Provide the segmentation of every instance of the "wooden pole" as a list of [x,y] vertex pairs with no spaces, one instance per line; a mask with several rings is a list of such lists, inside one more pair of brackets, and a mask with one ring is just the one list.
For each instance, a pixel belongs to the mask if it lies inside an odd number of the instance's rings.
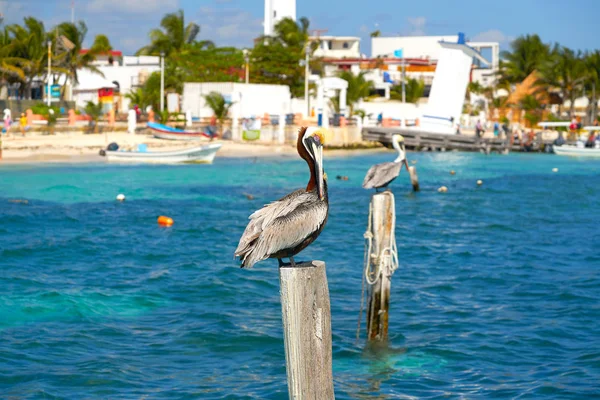
[[413,191],[416,192],[420,191],[419,183],[417,174],[415,166],[411,166],[407,168],[410,176],[411,183],[413,188]]
[[[391,279],[387,271],[379,271],[379,277],[374,285],[369,285],[367,312],[367,337],[369,342],[372,341],[387,342],[388,337],[389,305],[390,301]],[[392,192],[386,192],[382,193],[377,193],[372,196],[372,219],[371,223],[373,238],[370,261],[376,265],[382,265],[381,261],[382,251],[390,245],[390,240],[394,223],[393,196]],[[371,255],[375,255],[374,259]]]
[[290,399],[315,400],[325,400],[334,399],[334,393],[332,373],[332,347],[330,301],[326,273],[325,263],[321,261],[313,261],[296,265],[296,267],[287,266],[279,268],[280,276],[280,289],[282,309],[288,387]]

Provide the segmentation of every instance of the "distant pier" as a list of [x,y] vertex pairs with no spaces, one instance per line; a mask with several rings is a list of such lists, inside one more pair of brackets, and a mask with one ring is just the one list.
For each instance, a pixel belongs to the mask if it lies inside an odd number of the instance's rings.
[[[510,144],[510,138],[479,138],[473,135],[455,134],[442,134],[430,133],[413,129],[399,128],[365,127],[362,130],[362,139],[366,141],[372,141],[379,142],[386,146],[391,146],[393,134],[401,134],[404,138],[406,148],[419,151],[448,151],[457,150],[461,151],[490,152],[506,153],[512,151],[520,152],[524,151],[522,146],[518,143]],[[537,152],[542,152],[547,146],[552,145],[553,139],[542,139],[542,132],[538,132],[535,139],[532,144],[530,151]]]

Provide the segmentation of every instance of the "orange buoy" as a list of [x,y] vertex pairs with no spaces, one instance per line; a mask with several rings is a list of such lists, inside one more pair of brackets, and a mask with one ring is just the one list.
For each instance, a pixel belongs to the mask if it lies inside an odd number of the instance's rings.
[[159,225],[164,226],[172,226],[174,221],[173,220],[172,218],[165,216],[159,216],[157,221]]

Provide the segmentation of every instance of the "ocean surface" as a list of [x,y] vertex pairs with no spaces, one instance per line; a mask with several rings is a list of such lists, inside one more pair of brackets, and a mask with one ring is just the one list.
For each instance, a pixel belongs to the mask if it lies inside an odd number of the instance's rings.
[[[118,398],[287,399],[287,391],[277,261],[268,259],[250,270],[241,270],[232,255],[250,212],[307,183],[306,163],[295,158],[249,159],[217,159],[211,166],[11,165],[0,166],[0,397],[57,399]],[[453,398],[588,399],[600,394],[600,163],[538,154],[486,155],[458,153],[409,153],[409,160],[416,160],[422,191],[413,195],[406,171],[391,185],[396,196],[398,245],[400,266],[393,277],[389,332],[392,348],[376,354],[364,351],[364,322],[359,343],[355,340],[360,302],[364,239],[370,194],[359,186],[369,165],[396,158],[393,152],[383,154],[324,158],[330,186],[330,218],[320,238],[297,258],[326,260],[332,308],[334,384],[337,399]],[[159,215],[171,216],[175,222],[171,228],[160,228],[156,221]],[[124,204],[114,201],[119,192],[128,196]],[[440,185],[448,186],[448,194],[437,193]],[[349,181],[335,180],[336,175],[348,175]]]

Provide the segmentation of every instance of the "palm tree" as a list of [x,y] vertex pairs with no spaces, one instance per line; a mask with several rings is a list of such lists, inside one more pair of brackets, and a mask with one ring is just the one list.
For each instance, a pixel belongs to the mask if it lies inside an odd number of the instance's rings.
[[15,76],[21,79],[25,77],[23,69],[18,66],[28,63],[26,62],[28,61],[14,56],[14,50],[15,44],[13,41],[7,28],[0,32],[0,83],[6,83],[6,76]]
[[517,38],[510,44],[511,50],[502,52],[502,56],[504,60],[500,62],[500,81],[515,84],[521,82],[534,71],[538,69],[547,60],[550,50],[549,45],[543,43],[538,35],[525,35]]
[[358,75],[354,75],[351,71],[342,71],[339,75],[340,78],[345,80],[348,82],[347,95],[347,100],[349,111],[348,116],[354,116],[354,106],[363,98],[369,96],[371,90],[373,86],[373,82],[365,79],[366,71],[361,71]]
[[227,117],[230,109],[233,104],[232,102],[227,103],[222,94],[216,92],[212,92],[204,96],[207,104],[211,109],[213,113],[217,120],[218,126],[217,133],[221,133],[224,121]]
[[376,30],[370,33],[370,37],[373,38],[380,37],[381,35],[381,34],[380,30]]
[[109,54],[108,61],[111,66],[114,60],[111,54],[113,48],[107,36],[103,34],[97,34],[92,45],[90,48],[90,52],[95,56],[103,54]]
[[97,104],[91,101],[88,101],[84,109],[85,113],[91,117],[93,122],[94,122],[94,132],[97,133],[99,127],[98,122],[103,113],[103,108],[102,104],[99,103]]
[[586,92],[588,96],[589,106],[590,123],[596,120],[598,91],[600,91],[600,50],[598,50],[585,54],[585,62],[588,70],[586,84]]
[[46,33],[44,23],[32,17],[25,17],[23,26],[15,24],[8,26],[7,30],[13,38],[11,52],[12,56],[22,60],[16,63],[16,67],[23,71],[22,84],[20,90],[23,97],[27,99],[31,99],[31,89],[34,79],[44,76],[47,71],[47,42],[50,36]]
[[196,42],[196,38],[200,31],[200,26],[193,22],[185,24],[184,14],[183,9],[179,11],[167,14],[163,17],[160,24],[163,29],[154,29],[149,34],[151,44],[140,49],[135,55],[158,55],[162,53],[167,56],[171,55],[174,52],[180,52],[188,46],[198,47],[201,48],[214,46],[213,42],[207,41]]
[[97,54],[92,50],[82,53],[84,40],[88,30],[86,24],[81,21],[76,24],[68,22],[62,23],[58,26],[57,30],[61,36],[57,40],[59,46],[65,50],[61,65],[65,69],[70,82],[74,85],[79,83],[77,70],[86,69],[98,74],[103,75],[97,67],[92,64]]
[[541,77],[538,80],[538,84],[547,87],[555,87],[559,89],[564,102],[567,98],[570,102],[569,114],[571,118],[574,114],[575,102],[576,97],[581,93],[588,74],[587,68],[581,52],[576,53],[569,48],[556,46],[552,51],[548,60],[541,65],[540,72]]
[[[425,86],[424,82],[421,80],[409,78],[405,85],[405,98],[406,102],[411,103],[418,104],[419,99],[423,97]],[[390,98],[396,100],[402,100],[402,84],[391,86],[390,91]]]
[[536,96],[532,94],[529,94],[522,97],[519,102],[519,107],[525,111],[525,118],[533,129],[541,119],[541,105]]

